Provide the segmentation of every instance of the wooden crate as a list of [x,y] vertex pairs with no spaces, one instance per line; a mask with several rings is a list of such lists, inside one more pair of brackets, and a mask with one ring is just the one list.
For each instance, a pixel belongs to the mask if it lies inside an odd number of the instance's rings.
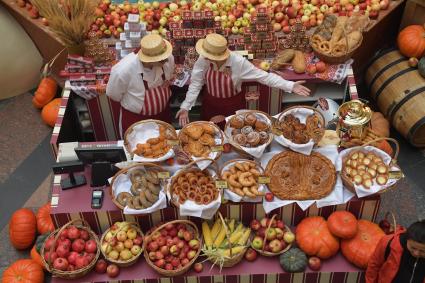
[[422,25],[425,23],[425,1],[423,0],[407,0],[403,15],[400,26],[400,30],[409,25],[417,24]]

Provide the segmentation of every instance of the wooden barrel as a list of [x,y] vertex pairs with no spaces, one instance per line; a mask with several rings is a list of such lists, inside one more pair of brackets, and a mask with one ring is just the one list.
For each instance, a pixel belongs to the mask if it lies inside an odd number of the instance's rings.
[[388,50],[375,58],[366,73],[366,80],[371,96],[377,103],[380,110],[400,133],[409,140],[412,145],[420,147],[425,147],[425,79],[421,76],[416,68],[409,67],[408,60],[396,50]]

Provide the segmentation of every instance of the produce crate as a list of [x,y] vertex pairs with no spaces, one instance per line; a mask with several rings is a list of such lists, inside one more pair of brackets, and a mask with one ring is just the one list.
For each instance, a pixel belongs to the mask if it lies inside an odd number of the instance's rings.
[[422,25],[425,23],[425,1],[423,0],[407,0],[400,26],[400,30],[409,25],[417,24]]

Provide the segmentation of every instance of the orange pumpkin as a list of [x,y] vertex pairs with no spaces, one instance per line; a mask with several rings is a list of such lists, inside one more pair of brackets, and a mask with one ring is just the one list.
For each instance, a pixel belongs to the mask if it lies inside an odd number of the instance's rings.
[[29,209],[23,208],[15,211],[10,220],[9,225],[9,237],[13,246],[17,249],[26,249],[30,247],[33,243],[35,239],[36,235],[36,230],[37,226],[36,222],[36,218],[33,212]]
[[37,108],[42,108],[48,103],[56,96],[57,88],[57,84],[55,80],[50,77],[44,77],[40,82],[32,100],[33,105]]
[[56,98],[43,107],[41,114],[43,121],[48,125],[52,127],[55,125],[59,110],[61,102],[61,98]]
[[373,112],[371,119],[371,127],[374,132],[381,137],[389,137],[390,135],[390,125],[388,120],[384,117],[382,113],[378,112]]
[[38,253],[36,249],[36,245],[34,245],[30,252],[31,259],[33,260],[38,264],[44,269],[44,266],[42,258],[39,253]]
[[298,225],[296,229],[296,240],[299,247],[307,254],[311,256],[316,256],[320,258],[325,259],[331,257],[337,253],[339,249],[339,241],[336,237],[332,235],[328,228],[326,220],[322,217],[318,216],[314,216],[312,217],[308,217],[302,220]]
[[43,234],[54,231],[54,226],[50,213],[51,208],[50,203],[48,203],[38,209],[36,216],[37,222],[37,229],[38,233]]
[[414,57],[418,58],[422,57],[425,53],[425,28],[420,25],[411,25],[404,28],[398,35],[397,41],[399,49],[402,54],[407,57]]
[[358,220],[358,230],[354,238],[341,241],[341,249],[342,253],[348,261],[361,268],[366,268],[369,260],[373,253],[377,245],[381,239],[385,234],[380,227],[376,224],[372,222],[365,220]]
[[335,211],[329,216],[327,221],[327,225],[330,231],[333,235],[343,239],[349,239],[355,236],[357,232],[357,220],[355,216],[351,212],[345,211]]
[[384,140],[383,140],[375,143],[375,146],[388,154],[388,155],[393,156],[393,149],[388,141]]
[[44,273],[42,267],[33,260],[31,259],[22,259],[18,260],[11,265],[4,271],[2,279],[2,283],[44,283]]

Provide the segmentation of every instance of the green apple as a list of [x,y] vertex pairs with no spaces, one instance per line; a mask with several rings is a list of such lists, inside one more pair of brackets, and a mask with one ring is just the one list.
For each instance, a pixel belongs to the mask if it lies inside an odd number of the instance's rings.
[[277,238],[276,237],[277,234],[274,228],[271,228],[267,230],[267,232],[266,239],[269,241],[271,241]]
[[284,234],[284,238],[283,236],[285,242],[289,244],[293,242],[295,240],[295,236],[294,233],[287,231],[289,232],[285,232]]
[[261,237],[257,236],[255,237],[254,238],[252,242],[251,245],[254,249],[262,249],[263,245],[263,239]]
[[169,9],[172,11],[176,11],[178,9],[178,5],[175,3],[170,3],[169,5]]
[[120,259],[124,260],[125,261],[126,261],[132,258],[133,255],[129,249],[125,249],[121,251],[120,254]]
[[119,256],[119,252],[115,250],[113,250],[108,254],[108,258],[115,260],[117,260]]
[[131,252],[134,256],[138,255],[141,251],[141,247],[138,245],[133,245],[132,249],[131,247]]

